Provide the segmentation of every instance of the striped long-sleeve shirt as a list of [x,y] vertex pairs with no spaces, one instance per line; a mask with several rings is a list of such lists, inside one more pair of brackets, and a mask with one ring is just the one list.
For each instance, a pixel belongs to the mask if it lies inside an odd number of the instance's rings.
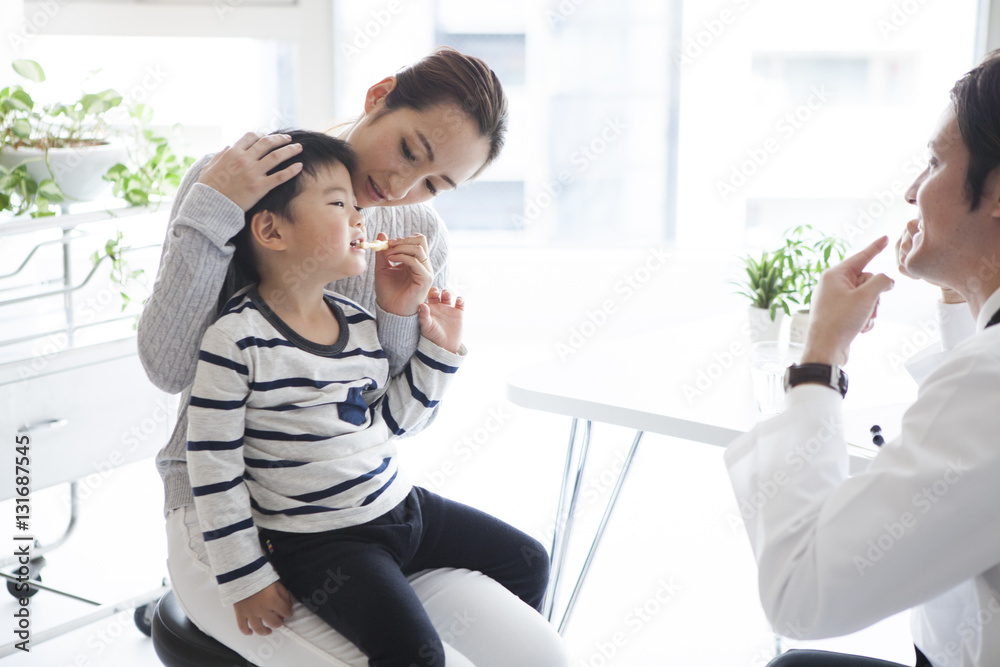
[[411,485],[397,467],[393,437],[420,423],[433,409],[465,353],[453,354],[422,338],[405,370],[390,381],[388,360],[378,341],[375,319],[358,305],[330,292],[325,297],[340,326],[340,338],[332,345],[319,345],[300,337],[275,315],[254,288],[235,296],[204,335],[188,410],[188,463],[196,504],[210,561],[226,603],[238,602],[278,580],[258,545],[257,526],[289,532],[317,532],[361,524],[387,512],[409,493]]

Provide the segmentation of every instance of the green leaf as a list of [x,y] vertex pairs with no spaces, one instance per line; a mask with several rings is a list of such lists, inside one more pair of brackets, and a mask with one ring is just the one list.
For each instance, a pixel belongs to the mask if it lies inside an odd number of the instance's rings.
[[111,177],[112,178],[118,179],[128,174],[128,167],[122,163],[118,163],[113,166],[109,168],[105,175],[105,176],[109,181]]
[[7,101],[11,108],[21,111],[30,112],[34,106],[34,101],[28,93],[18,87],[18,89],[13,91],[8,98]]
[[12,67],[17,74],[33,82],[41,82],[45,81],[45,76],[44,71],[38,63],[32,60],[24,59],[20,59],[12,62]]
[[16,119],[11,127],[11,130],[14,135],[22,139],[29,139],[31,135],[31,124],[25,119]]
[[38,184],[38,196],[44,197],[48,201],[57,203],[64,201],[64,194],[54,180],[50,179],[47,179]]
[[139,189],[131,189],[125,193],[125,199],[133,206],[141,206],[149,203],[148,194],[146,191]]
[[154,113],[152,108],[148,104],[140,103],[135,105],[131,112],[132,117],[143,126],[147,125],[152,122]]

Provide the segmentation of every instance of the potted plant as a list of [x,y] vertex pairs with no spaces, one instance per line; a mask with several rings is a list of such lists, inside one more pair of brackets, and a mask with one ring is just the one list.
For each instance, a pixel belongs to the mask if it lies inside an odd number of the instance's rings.
[[[92,200],[111,187],[113,195],[122,199],[129,206],[154,206],[170,197],[195,159],[175,155],[166,138],[157,134],[150,128],[154,111],[146,104],[123,105],[123,97],[113,89],[84,94],[70,102],[39,105],[21,85],[13,85],[0,90],[0,212],[36,217],[54,215],[53,204]],[[119,230],[92,259],[96,263],[107,255],[112,266],[111,281],[122,289],[123,309],[130,300],[125,288],[140,272],[130,270],[123,256],[127,248]],[[45,71],[36,61],[17,60],[12,63],[14,71],[28,81],[38,84],[45,81]],[[112,113],[125,123],[111,123]]]
[[[122,161],[126,154],[124,143],[114,140],[106,114],[121,105],[123,97],[112,89],[83,94],[71,102],[39,105],[21,85],[13,85],[0,90],[0,211],[8,210],[15,214],[31,213],[36,216],[53,214],[49,204],[93,199],[109,187],[103,176],[111,166]],[[13,70],[30,82],[45,82],[45,73],[39,64],[30,60],[17,60],[12,63]]]
[[789,274],[788,269],[789,265],[783,248],[772,251],[762,251],[758,259],[755,254],[746,254],[743,259],[746,277],[737,283],[738,293],[750,299],[749,316],[751,342],[777,340],[780,332],[782,316],[790,313],[790,303],[794,303],[794,275]]
[[821,274],[833,264],[843,260],[846,254],[846,244],[842,239],[821,233],[810,225],[806,224],[785,231],[786,244],[782,250],[786,264],[786,273],[790,276],[793,294],[792,300],[800,306],[791,317],[789,341],[793,343],[804,343],[808,326],[810,304]]

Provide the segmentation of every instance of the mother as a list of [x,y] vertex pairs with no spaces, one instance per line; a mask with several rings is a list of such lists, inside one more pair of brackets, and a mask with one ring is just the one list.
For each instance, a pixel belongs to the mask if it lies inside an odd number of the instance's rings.
[[[268,171],[300,150],[281,135],[258,136],[250,133],[211,158],[205,156],[186,174],[174,205],[154,289],[138,324],[139,355],[152,382],[169,393],[183,392],[177,426],[156,461],[165,485],[169,573],[178,599],[195,625],[259,665],[365,665],[366,659],[357,648],[297,602],[277,633],[244,635],[238,631],[231,610],[223,607],[210,570],[194,505],[185,459],[187,404],[202,334],[214,318],[234,248],[227,242],[243,225],[245,212],[273,187],[297,175],[300,164],[268,176]],[[447,283],[447,234],[434,210],[420,203],[479,174],[497,157],[505,140],[507,100],[495,74],[480,60],[443,47],[410,67],[373,85],[366,94],[363,115],[342,133],[360,157],[353,183],[359,206],[364,207],[369,239],[384,231],[390,238],[425,235],[438,288]],[[551,667],[568,663],[561,640],[539,614],[487,576],[466,570],[438,569],[414,574],[410,580],[445,644],[448,665]],[[394,279],[400,272],[375,274],[375,262],[369,262],[366,273],[337,283],[332,287],[376,314],[380,338],[395,374],[415,350],[419,332],[416,314],[386,312],[375,302],[373,281]]]

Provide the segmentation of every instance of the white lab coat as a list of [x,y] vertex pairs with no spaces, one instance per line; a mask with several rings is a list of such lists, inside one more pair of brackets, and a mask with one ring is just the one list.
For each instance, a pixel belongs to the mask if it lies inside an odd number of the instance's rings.
[[[761,602],[776,632],[794,638],[823,638],[852,632],[911,607],[914,642],[937,667],[995,667],[1000,664],[1000,325],[984,330],[986,322],[1000,307],[1000,290],[985,303],[974,334],[936,359],[919,360],[918,373],[938,364],[922,380],[917,400],[904,415],[900,437],[885,444],[867,471],[849,478],[839,393],[819,385],[801,385],[788,392],[785,412],[756,426],[729,446],[724,457],[758,565]],[[943,309],[943,341],[962,336],[963,320],[957,309],[968,311],[965,305]]]

